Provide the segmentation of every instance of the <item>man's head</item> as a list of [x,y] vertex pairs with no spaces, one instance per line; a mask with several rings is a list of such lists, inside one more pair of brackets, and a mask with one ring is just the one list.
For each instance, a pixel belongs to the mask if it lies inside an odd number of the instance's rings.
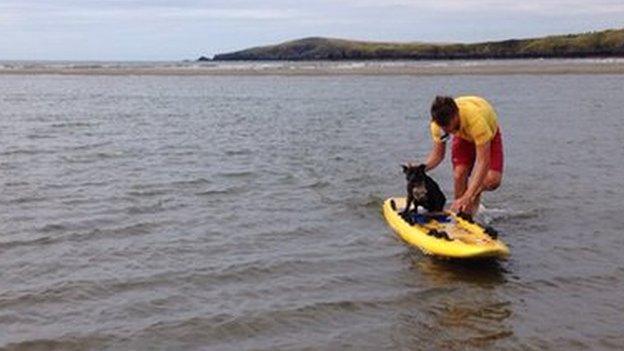
[[436,96],[431,107],[431,113],[432,119],[439,127],[443,129],[445,133],[453,133],[459,130],[459,112],[458,107],[453,98],[448,96]]

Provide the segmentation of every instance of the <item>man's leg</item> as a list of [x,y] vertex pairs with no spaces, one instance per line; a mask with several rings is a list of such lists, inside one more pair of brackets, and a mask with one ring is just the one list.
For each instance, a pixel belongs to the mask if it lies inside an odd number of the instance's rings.
[[502,179],[502,173],[494,170],[489,170],[486,176],[486,178],[482,187],[475,199],[467,211],[474,216],[476,215],[479,207],[482,191],[492,191],[497,189],[501,185]]
[[471,169],[472,168],[468,166],[463,164],[454,165],[453,171],[454,179],[454,198],[457,199],[461,197],[465,192],[467,188],[468,183],[468,179]]
[[483,189],[483,191],[491,191],[495,190],[501,185],[502,181],[502,172],[490,169],[488,173],[484,182]]
[[468,179],[475,161],[475,148],[474,144],[457,136],[453,136],[451,150],[451,157],[453,169],[454,187],[454,198],[459,199],[466,191],[468,184]]
[[478,193],[470,207],[470,210],[473,216],[477,213],[480,202],[482,191],[492,191],[497,189],[501,185],[504,160],[502,140],[500,129],[498,129],[492,141],[491,146],[490,168],[487,174],[481,189],[479,189]]

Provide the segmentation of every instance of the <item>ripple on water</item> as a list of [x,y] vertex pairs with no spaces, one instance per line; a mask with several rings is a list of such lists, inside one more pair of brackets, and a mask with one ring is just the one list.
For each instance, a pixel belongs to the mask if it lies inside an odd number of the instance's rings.
[[89,153],[77,155],[65,155],[61,156],[61,159],[70,164],[89,164],[99,162],[105,162],[114,159],[119,159],[125,157],[125,153],[121,151],[111,151],[107,152],[99,152]]
[[[450,93],[478,91],[496,104],[503,125],[508,130],[505,184],[486,196],[486,219],[500,229],[512,250],[509,261],[477,264],[431,259],[392,236],[380,212],[383,199],[405,191],[398,164],[403,160],[424,158],[429,147],[426,112],[418,118],[413,106],[428,106],[438,87],[449,87],[449,77],[263,77],[53,76],[0,76],[0,100],[8,102],[0,110],[1,149],[0,249],[3,264],[0,282],[0,349],[150,349],[198,350],[351,349],[502,349],[506,350],[619,349],[624,318],[621,287],[624,277],[620,216],[622,179],[618,175],[621,123],[622,84],[620,76],[454,76]],[[444,170],[439,179],[443,188],[452,189],[452,175]]]
[[165,222],[142,222],[125,226],[121,226],[109,228],[98,228],[85,231],[72,230],[70,225],[52,224],[45,225],[39,232],[47,235],[32,238],[4,241],[0,242],[0,249],[7,250],[17,247],[29,247],[33,248],[42,247],[49,245],[71,242],[95,242],[102,239],[117,239],[134,236],[150,234],[165,224]]

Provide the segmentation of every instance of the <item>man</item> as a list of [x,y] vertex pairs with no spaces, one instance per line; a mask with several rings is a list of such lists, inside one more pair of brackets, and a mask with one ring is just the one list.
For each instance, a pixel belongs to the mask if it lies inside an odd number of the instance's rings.
[[444,158],[447,138],[452,134],[452,159],[455,198],[450,211],[467,213],[472,216],[476,214],[482,192],[496,190],[500,185],[502,180],[503,164],[503,150],[501,134],[496,113],[492,107],[485,99],[475,96],[465,96],[454,98],[446,96],[437,96],[433,102],[431,108],[432,121],[430,125],[430,129],[433,140],[433,147],[426,161],[426,170],[431,170],[440,164]]

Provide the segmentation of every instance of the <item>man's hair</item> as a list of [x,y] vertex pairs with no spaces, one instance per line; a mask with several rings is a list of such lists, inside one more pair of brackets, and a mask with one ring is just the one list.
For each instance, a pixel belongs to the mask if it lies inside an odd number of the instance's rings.
[[448,126],[453,116],[458,113],[458,107],[453,98],[448,96],[436,96],[431,106],[431,115],[432,119],[438,126],[443,127]]

